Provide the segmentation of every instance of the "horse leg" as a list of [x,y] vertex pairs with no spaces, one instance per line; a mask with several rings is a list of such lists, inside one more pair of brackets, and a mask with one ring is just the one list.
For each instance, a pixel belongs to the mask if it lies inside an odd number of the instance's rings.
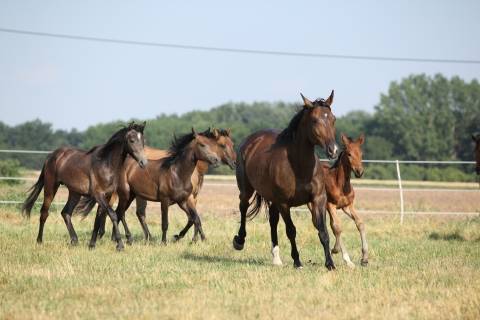
[[[101,237],[100,236],[100,234],[102,226],[105,227],[106,217],[106,211],[99,206],[98,207],[94,223],[94,227],[89,245],[90,250],[91,249],[95,248],[96,244],[97,236]],[[105,231],[103,228],[103,232]]]
[[168,201],[163,201],[162,203],[161,201],[161,206],[162,230],[162,242],[163,244],[167,244],[167,234],[169,221],[168,216],[169,205]]
[[331,203],[327,203],[327,210],[330,216],[330,222],[332,230],[335,236],[335,244],[333,250],[332,248],[332,253],[337,253],[341,250],[342,257],[345,262],[349,267],[353,268],[356,266],[352,262],[346,249],[343,243],[341,236],[342,230],[340,221],[338,217],[335,205]]
[[324,250],[325,260],[325,266],[330,270],[336,269],[331,255],[329,245],[329,236],[326,223],[326,211],[327,197],[325,193],[315,198],[312,204],[312,221],[314,225],[318,231],[319,238]]
[[296,242],[296,229],[291,218],[290,209],[287,207],[281,207],[280,212],[285,223],[286,227],[286,232],[287,236],[290,241],[291,245],[291,256],[294,261],[294,267],[297,268],[301,268],[303,267],[299,257],[299,253],[297,249]]
[[361,265],[365,267],[368,263],[368,244],[366,239],[366,235],[365,228],[363,220],[357,213],[354,207],[353,203],[347,208],[349,208],[348,213],[344,208],[344,211],[349,217],[353,219],[355,223],[360,234],[362,246],[362,254]]
[[249,205],[249,201],[253,194],[254,190],[249,181],[245,171],[244,165],[244,161],[239,161],[236,170],[236,175],[237,185],[239,189],[240,193],[239,198],[240,201],[239,206],[241,218],[240,219],[240,225],[238,233],[233,239],[233,247],[237,250],[242,250],[244,247],[246,235],[246,218],[247,212]]
[[43,242],[43,234],[44,226],[49,214],[49,209],[53,200],[58,189],[59,185],[53,181],[48,181],[54,179],[53,177],[51,178],[45,173],[44,194],[44,198],[42,206],[40,212],[40,218],[39,229],[37,237],[37,243],[40,244]]
[[152,240],[152,236],[148,228],[148,226],[146,222],[146,214],[147,200],[137,197],[136,198],[136,214],[139,221],[141,225],[144,235],[146,241],[150,241]]
[[122,242],[118,226],[118,216],[122,217],[124,213],[127,208],[126,203],[128,200],[120,198],[118,208],[117,206],[118,215],[109,205],[109,201],[102,195],[96,195],[96,199],[98,203],[108,214],[113,224],[115,239],[117,243],[116,250],[121,252],[124,248],[123,242]]
[[[191,214],[187,211],[185,211],[187,215],[188,221],[187,219],[187,223],[183,229],[182,229],[178,235],[174,235],[174,240],[177,241],[183,238],[184,236],[188,231],[194,223],[194,221],[191,217]],[[187,201],[188,202],[191,204],[196,205],[196,198],[192,195],[190,195]]]
[[71,216],[73,211],[75,207],[78,203],[81,197],[81,195],[80,194],[69,191],[68,199],[66,204],[62,210],[61,213],[65,223],[71,239],[71,245],[78,245],[78,238],[71,221]]
[[274,205],[272,204],[269,208],[269,220],[271,231],[272,249],[273,265],[281,266],[282,262],[280,256],[280,252],[278,244],[278,238],[277,229],[279,218],[279,212],[278,208]]
[[179,203],[179,206],[186,212],[189,217],[189,222],[182,232],[183,231],[187,228],[190,223],[190,221],[192,221],[195,228],[194,235],[192,239],[192,242],[196,242],[198,239],[198,235],[199,233],[202,241],[206,240],[206,238],[201,225],[201,221],[197,211],[193,203],[187,199],[188,200],[182,203]]
[[[125,235],[127,240],[127,245],[132,245],[133,241],[133,238],[130,231],[128,226],[126,220],[125,214],[126,210],[121,212],[123,212],[123,215],[118,215],[118,219],[121,221],[125,231]],[[128,208],[133,200],[134,199],[134,195],[131,195],[128,201],[126,209],[127,208]]]

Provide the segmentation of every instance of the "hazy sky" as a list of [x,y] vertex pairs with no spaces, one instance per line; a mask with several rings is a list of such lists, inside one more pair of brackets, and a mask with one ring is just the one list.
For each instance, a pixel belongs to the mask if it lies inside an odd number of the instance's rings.
[[[132,46],[7,34],[0,32],[0,120],[12,125],[37,118],[53,123],[55,128],[85,128],[90,125],[117,119],[152,118],[162,113],[182,113],[196,109],[205,110],[229,101],[278,101],[299,102],[299,91],[312,98],[327,96],[332,88],[337,92],[333,110],[338,116],[355,109],[371,110],[392,80],[398,80],[412,73],[458,75],[467,80],[480,77],[480,65],[397,62],[381,62],[250,55]],[[0,27],[36,31],[118,39],[224,47],[341,54],[455,59],[480,59],[480,1],[313,1],[10,1],[0,0]]]

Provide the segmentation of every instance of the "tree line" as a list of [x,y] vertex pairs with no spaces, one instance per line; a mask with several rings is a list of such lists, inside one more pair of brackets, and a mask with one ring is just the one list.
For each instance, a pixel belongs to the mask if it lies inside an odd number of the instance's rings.
[[[391,82],[387,93],[382,94],[372,113],[361,111],[353,111],[336,119],[337,135],[343,132],[355,138],[362,132],[366,134],[366,142],[364,146],[364,159],[437,160],[473,160],[473,156],[471,134],[480,131],[480,84],[476,79],[467,82],[457,77],[447,78],[440,74],[433,76],[421,74],[407,77],[398,82]],[[284,128],[301,104],[256,102],[251,104],[243,103],[227,103],[206,111],[194,111],[179,115],[174,114],[168,115],[162,114],[153,119],[147,119],[147,125],[145,134],[148,145],[160,148],[168,148],[173,132],[178,135],[189,131],[193,125],[198,131],[213,126],[232,129],[233,138],[237,146],[250,133],[263,128]],[[115,131],[126,123],[117,121],[92,126],[84,131],[70,130],[53,130],[51,124],[36,119],[16,126],[8,126],[0,121],[0,149],[19,149],[50,150],[66,145],[87,149],[94,145],[103,143]],[[402,167],[402,175],[407,179],[430,180],[456,180],[469,181],[474,179],[472,166],[455,167],[423,166],[410,165]],[[367,178],[394,178],[396,173],[392,165],[368,165],[366,173]],[[45,157],[36,155],[11,155],[7,158],[15,158],[23,166],[30,168],[39,168]],[[225,168],[219,168],[216,172],[232,172]],[[1,155],[4,160],[8,155]],[[335,113],[335,102],[332,111]]]

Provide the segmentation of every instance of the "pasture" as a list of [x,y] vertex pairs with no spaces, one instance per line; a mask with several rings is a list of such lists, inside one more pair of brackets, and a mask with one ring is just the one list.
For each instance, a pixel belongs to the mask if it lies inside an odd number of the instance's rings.
[[[363,317],[377,319],[441,319],[462,318],[479,319],[480,312],[480,218],[460,216],[407,216],[402,227],[398,222],[398,216],[365,214],[370,253],[369,267],[359,267],[360,241],[355,225],[340,213],[344,229],[343,236],[351,257],[357,267],[352,270],[345,266],[339,255],[333,255],[338,270],[329,273],[325,268],[323,252],[308,212],[297,212],[292,215],[297,228],[297,241],[304,268],[298,271],[293,268],[283,222],[279,223],[279,240],[283,267],[271,266],[269,225],[263,214],[247,224],[247,241],[244,251],[234,251],[231,241],[238,228],[237,189],[230,186],[205,186],[199,198],[199,208],[207,238],[207,242],[191,244],[191,231],[182,242],[161,245],[159,208],[156,204],[148,208],[148,222],[156,240],[151,244],[144,243],[141,229],[131,208],[127,217],[136,242],[131,246],[127,246],[125,252],[116,253],[114,243],[109,240],[110,223],[107,228],[107,236],[98,242],[97,249],[90,251],[87,247],[93,221],[93,215],[84,220],[73,218],[80,242],[78,247],[70,247],[68,234],[58,209],[52,209],[46,224],[43,245],[36,245],[35,240],[38,228],[38,205],[34,210],[31,221],[26,221],[14,206],[1,206],[0,214],[0,319],[85,318],[112,317],[179,319],[248,319],[255,318],[290,319],[328,316],[343,319]],[[407,204],[413,209],[437,210],[446,211],[452,206],[457,211],[479,211],[480,192],[463,192],[442,191],[438,193],[407,193]],[[367,210],[397,210],[398,193],[358,190],[358,207]],[[169,240],[184,224],[187,218],[178,208],[172,208],[170,215]],[[23,200],[24,185],[2,186],[0,193],[3,199]],[[62,190],[56,200],[61,202],[64,195]]]

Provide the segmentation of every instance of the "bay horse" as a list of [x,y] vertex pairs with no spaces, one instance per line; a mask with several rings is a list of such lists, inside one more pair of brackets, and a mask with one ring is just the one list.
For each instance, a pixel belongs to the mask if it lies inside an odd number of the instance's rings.
[[[238,233],[233,240],[233,247],[237,250],[243,250],[246,234],[246,217],[254,217],[259,211],[263,203],[269,203],[269,220],[271,228],[272,246],[272,254],[279,253],[277,234],[277,227],[280,213],[285,223],[287,236],[291,244],[291,255],[296,269],[302,267],[296,244],[296,229],[290,216],[290,208],[298,206],[312,202],[312,221],[318,232],[319,238],[324,250],[325,260],[325,266],[330,270],[335,268],[329,247],[329,237],[325,222],[327,197],[322,171],[315,155],[315,146],[318,145],[324,148],[329,158],[334,158],[337,154],[338,147],[335,141],[335,117],[331,111],[334,95],[333,90],[327,99],[318,99],[312,102],[301,94],[303,101],[303,108],[294,115],[287,128],[280,132],[270,129],[258,131],[247,137],[241,146],[237,158],[236,180],[240,193],[240,202],[239,207],[241,215],[240,226]],[[256,203],[250,211],[247,210],[254,201]],[[255,197],[251,204],[249,200],[255,192]]]
[[475,135],[473,134],[472,133],[472,138],[475,143],[475,152],[476,166],[476,170],[477,176],[480,176],[480,134]]
[[[327,164],[322,163],[323,174],[325,181],[327,196],[327,210],[329,214],[331,227],[336,239],[332,253],[337,253],[341,251],[343,259],[350,268],[355,266],[351,260],[341,238],[341,224],[337,214],[337,209],[342,209],[355,223],[360,234],[362,246],[362,252],[361,265],[366,266],[368,263],[368,247],[363,219],[358,215],[354,207],[355,193],[349,177],[352,171],[357,178],[363,177],[364,169],[362,163],[363,153],[361,147],[365,140],[363,133],[355,141],[342,133],[341,138],[344,147],[334,164],[331,167]],[[309,208],[313,205],[309,203]]]
[[[126,211],[135,197],[140,197],[146,200],[161,203],[162,221],[162,242],[166,244],[168,225],[168,209],[170,205],[177,204],[188,215],[188,222],[186,228],[195,225],[193,241],[197,241],[199,233],[203,241],[205,237],[197,211],[194,203],[188,201],[193,189],[191,179],[198,161],[205,161],[213,165],[218,165],[224,149],[217,143],[217,139],[210,130],[197,134],[192,127],[192,133],[174,139],[169,150],[170,156],[159,160],[150,160],[144,170],[140,170],[134,161],[127,161],[122,174],[117,191],[119,201],[116,212],[119,217],[123,220]],[[95,247],[97,235],[103,219],[104,214],[102,209],[96,217],[90,247]],[[124,222],[125,231],[129,234],[128,227]]]
[[61,213],[67,227],[71,240],[72,245],[78,244],[78,238],[71,221],[72,212],[82,196],[88,196],[94,198],[111,218],[114,227],[117,244],[117,250],[123,250],[123,245],[118,230],[116,213],[109,204],[110,196],[115,192],[118,185],[118,174],[129,154],[143,169],[148,162],[144,154],[144,142],[143,133],[146,123],[140,124],[132,123],[113,134],[105,144],[94,147],[87,151],[66,147],[58,148],[47,157],[37,182],[31,187],[31,191],[23,205],[22,210],[29,217],[32,208],[42,189],[44,190],[44,197],[41,209],[39,229],[36,243],[42,243],[44,226],[49,214],[49,208],[60,185],[65,185],[69,192],[67,202]]
[[[221,149],[223,150],[221,157],[221,162],[234,170],[236,165],[236,154],[234,150],[234,144],[231,138],[231,129],[219,129],[213,128],[212,133]],[[193,188],[188,200],[188,202],[196,206],[198,195],[203,185],[204,175],[208,172],[209,162],[201,160],[198,160],[195,168],[191,177],[191,183]],[[145,240],[151,240],[152,236],[146,222],[146,214],[147,200],[146,200],[136,195],[136,214],[144,232]],[[145,154],[148,160],[160,160],[171,155],[169,151],[145,146]],[[187,226],[178,234],[174,235],[174,239],[178,240],[182,239],[191,226],[187,222]],[[105,232],[105,220],[103,220],[99,230],[98,236],[101,238]],[[126,233],[127,241],[131,235]],[[112,231],[112,240],[114,235]]]

